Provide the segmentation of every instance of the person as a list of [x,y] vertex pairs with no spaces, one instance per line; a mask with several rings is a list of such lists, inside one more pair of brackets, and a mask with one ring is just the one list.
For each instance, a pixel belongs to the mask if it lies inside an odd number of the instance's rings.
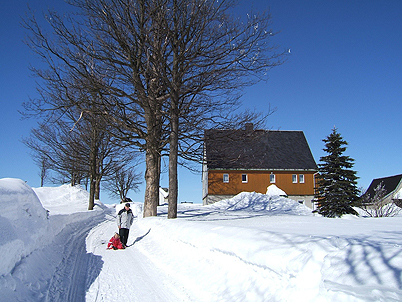
[[114,249],[112,250],[122,249],[124,248],[120,240],[120,235],[117,233],[115,233],[113,237],[110,240],[108,244],[107,249]]
[[129,235],[129,230],[133,222],[134,218],[134,216],[131,209],[130,208],[130,203],[126,203],[123,209],[122,209],[118,212],[117,219],[117,226],[118,224],[120,238],[124,248],[127,246],[127,243]]

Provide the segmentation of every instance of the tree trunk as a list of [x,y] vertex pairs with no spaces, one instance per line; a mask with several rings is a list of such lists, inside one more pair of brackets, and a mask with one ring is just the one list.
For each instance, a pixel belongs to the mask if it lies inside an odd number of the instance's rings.
[[177,136],[173,131],[171,136],[175,136],[170,142],[169,167],[169,185],[168,208],[168,218],[177,218],[177,213],[178,191],[178,174],[177,170],[178,164],[177,165],[178,159],[178,141]]
[[95,197],[94,195],[95,200],[100,200],[100,187],[101,179],[99,176],[96,178],[95,185]]
[[177,169],[178,165],[178,138],[179,118],[177,112],[177,99],[172,97],[171,104],[171,129],[170,138],[169,167],[169,184],[168,207],[168,218],[177,218],[177,213],[178,191],[178,173]]
[[94,127],[92,130],[92,135],[90,145],[89,167],[90,176],[90,184],[89,201],[88,210],[93,210],[94,206],[95,193],[96,187],[97,165],[97,160],[98,150],[96,141],[97,135],[97,131]]
[[94,206],[95,187],[96,187],[95,181],[91,175],[90,184],[89,201],[88,210],[93,210]]
[[144,205],[144,217],[155,216],[157,215],[157,209],[159,194],[159,180],[160,176],[158,164],[160,155],[154,150],[149,150],[153,148],[147,148],[146,155],[146,171],[145,175],[146,183]]

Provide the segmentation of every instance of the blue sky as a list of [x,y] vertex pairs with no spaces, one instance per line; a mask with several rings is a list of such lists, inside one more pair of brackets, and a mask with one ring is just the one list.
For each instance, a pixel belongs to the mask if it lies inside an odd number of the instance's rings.
[[[402,136],[402,17],[402,0],[373,1],[369,0],[299,0],[247,1],[241,0],[239,10],[246,12],[252,8],[258,11],[270,8],[273,20],[273,29],[282,31],[272,41],[282,49],[291,49],[291,54],[286,63],[271,70],[268,81],[259,83],[245,90],[243,100],[245,106],[262,110],[270,105],[278,109],[267,121],[267,129],[303,130],[316,162],[324,155],[322,139],[329,135],[334,125],[349,144],[346,154],[355,159],[355,166],[361,187],[367,188],[373,178],[402,174]],[[27,32],[20,26],[20,19],[27,9],[27,3],[39,13],[48,7],[64,8],[62,0],[15,0],[2,2],[0,6],[0,101],[2,108],[0,112],[0,178],[11,177],[23,179],[32,187],[40,186],[39,168],[35,166],[29,154],[29,150],[21,142],[22,137],[27,137],[35,120],[21,121],[17,110],[22,110],[21,103],[31,97],[35,97],[35,80],[28,69],[30,64],[37,66],[41,62],[22,41]],[[179,201],[201,202],[201,175],[195,175],[184,170],[179,170]],[[136,201],[143,201],[144,190],[142,185],[140,192],[129,194]],[[161,181],[162,186],[167,186],[168,176],[164,174]],[[109,198],[104,192],[100,199],[108,202]]]

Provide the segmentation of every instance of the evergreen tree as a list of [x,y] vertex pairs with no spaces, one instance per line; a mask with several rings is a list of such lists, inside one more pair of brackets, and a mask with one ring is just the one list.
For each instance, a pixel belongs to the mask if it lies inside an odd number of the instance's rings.
[[317,200],[317,208],[316,212],[326,217],[340,217],[344,214],[348,214],[359,215],[352,207],[357,201],[359,191],[357,187],[357,181],[356,171],[350,169],[354,166],[354,160],[348,156],[342,155],[345,152],[347,143],[338,132],[335,127],[332,132],[323,142],[325,142],[325,148],[323,149],[328,155],[320,158],[321,163],[318,166],[319,175],[317,185],[315,196]]

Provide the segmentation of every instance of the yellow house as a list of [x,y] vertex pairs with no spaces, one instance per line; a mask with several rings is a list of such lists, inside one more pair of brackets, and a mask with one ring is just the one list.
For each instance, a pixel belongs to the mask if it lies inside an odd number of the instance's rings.
[[205,131],[204,145],[203,182],[203,204],[210,204],[220,200],[232,197],[242,192],[251,192],[266,193],[268,185],[274,184],[285,192],[288,197],[306,205],[312,208],[312,199],[314,198],[315,176],[317,172],[317,167],[306,139],[302,131],[288,131],[254,130],[253,124],[246,124],[245,130],[219,130],[213,129]]

